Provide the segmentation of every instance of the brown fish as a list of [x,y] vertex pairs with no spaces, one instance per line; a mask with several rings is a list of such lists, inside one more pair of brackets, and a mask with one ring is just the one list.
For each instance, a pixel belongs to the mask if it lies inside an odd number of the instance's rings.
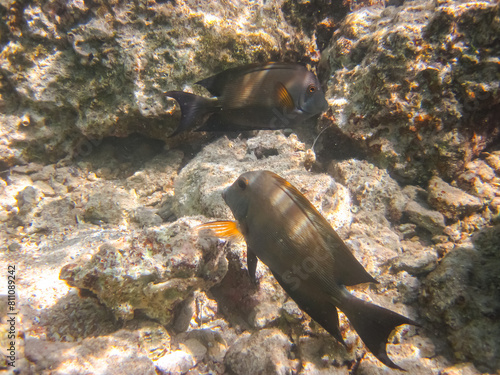
[[288,182],[279,176],[269,171],[255,171],[242,174],[234,183],[223,192],[223,197],[234,215],[236,222],[227,221],[206,223],[198,229],[212,229],[218,237],[233,239],[243,236],[247,245],[247,266],[251,278],[255,281],[255,270],[259,259],[267,265],[279,283],[298,305],[340,342],[344,343],[339,328],[337,308],[343,311],[369,350],[383,363],[391,368],[402,369],[387,356],[386,345],[388,337],[397,326],[404,324],[419,325],[412,320],[392,311],[357,298],[348,292],[345,287],[367,282],[377,282],[356,259],[346,245],[326,220],[302,194]]
[[173,98],[181,105],[181,123],[171,136],[187,130],[206,131],[238,131],[271,129],[294,128],[307,119],[326,110],[328,106],[317,77],[304,66],[299,64],[285,63],[268,63],[266,64],[253,64],[230,69],[195,83],[204,87],[217,98],[207,98],[180,91],[169,91],[165,95]]

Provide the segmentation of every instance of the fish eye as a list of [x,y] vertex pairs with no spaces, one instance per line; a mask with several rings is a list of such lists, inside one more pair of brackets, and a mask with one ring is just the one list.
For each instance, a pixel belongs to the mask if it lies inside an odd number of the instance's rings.
[[248,180],[245,178],[241,178],[237,181],[239,187],[241,187],[239,188],[243,190],[247,187],[248,183]]
[[316,87],[313,85],[309,85],[307,91],[312,94],[313,93],[316,91]]

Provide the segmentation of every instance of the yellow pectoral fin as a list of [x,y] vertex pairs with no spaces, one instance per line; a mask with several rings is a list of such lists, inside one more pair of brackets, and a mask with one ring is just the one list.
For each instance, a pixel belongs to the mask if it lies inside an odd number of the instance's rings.
[[234,242],[243,240],[244,238],[243,234],[240,231],[236,222],[232,221],[213,221],[215,222],[210,222],[202,224],[196,227],[197,231],[204,230],[210,230],[214,233],[216,237],[226,239],[230,241],[234,241]]
[[278,82],[276,85],[276,100],[280,107],[280,108],[288,110],[288,111],[292,111],[295,107],[293,100],[289,92],[286,88],[282,83]]

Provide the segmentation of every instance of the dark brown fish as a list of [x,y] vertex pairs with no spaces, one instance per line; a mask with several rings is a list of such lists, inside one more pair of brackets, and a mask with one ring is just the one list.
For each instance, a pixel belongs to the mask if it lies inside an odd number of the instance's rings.
[[269,171],[255,171],[242,174],[232,185],[223,192],[223,198],[230,208],[237,222],[228,221],[207,223],[200,226],[200,229],[212,229],[218,237],[235,239],[243,235],[247,245],[247,264],[250,276],[254,280],[258,258],[268,266],[279,283],[298,305],[340,342],[344,343],[339,328],[337,308],[343,311],[369,350],[383,363],[391,368],[402,369],[387,356],[386,345],[387,339],[395,327],[404,324],[419,325],[408,318],[389,310],[357,298],[348,292],[345,287],[367,282],[377,282],[356,259],[346,245],[326,220],[302,194],[286,180]]
[[173,98],[179,103],[182,112],[180,125],[171,136],[187,130],[206,131],[237,131],[270,129],[293,128],[299,125],[305,120],[326,110],[328,106],[317,77],[304,66],[290,63],[268,63],[266,64],[254,64],[230,69],[195,83],[204,87],[217,98],[207,98],[180,91],[169,91],[165,95]]

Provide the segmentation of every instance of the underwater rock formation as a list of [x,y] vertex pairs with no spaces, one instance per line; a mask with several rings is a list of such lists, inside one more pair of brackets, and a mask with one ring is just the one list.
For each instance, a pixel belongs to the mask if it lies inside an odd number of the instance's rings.
[[191,229],[198,222],[184,218],[172,223],[146,232],[129,235],[122,233],[122,239],[102,245],[89,261],[67,265],[61,269],[60,278],[71,286],[91,291],[107,306],[113,311],[117,319],[126,320],[132,319],[138,310],[165,325],[172,321],[176,307],[196,290],[206,290],[222,280],[227,270],[227,261],[222,254],[223,246],[215,241],[197,241]]
[[399,7],[378,7],[364,8],[349,14],[334,35],[329,47],[321,54],[320,71],[328,79],[326,96],[330,98],[332,111],[322,122],[322,127],[333,126],[332,133],[340,132],[342,136],[329,137],[326,131],[324,137],[325,149],[319,156],[341,156],[330,143],[335,144],[345,137],[379,167],[385,168],[402,183],[425,184],[435,173],[448,182],[465,169],[465,165],[500,137],[500,83],[498,75],[500,52],[500,5],[495,1],[475,2],[435,1],[408,1]]
[[[391,1],[384,7],[356,8],[361,2],[318,0],[293,2],[238,1],[213,2],[183,1],[111,2],[11,1],[0,2],[0,173],[0,269],[16,264],[17,350],[19,373],[43,375],[87,371],[127,374],[148,373],[185,373],[214,374],[263,372],[267,374],[379,374],[387,372],[365,348],[342,313],[338,323],[347,346],[340,345],[289,298],[266,267],[259,263],[256,284],[248,277],[245,246],[215,241],[194,230],[197,224],[216,219],[233,219],[219,193],[244,171],[262,169],[275,171],[296,186],[329,221],[377,283],[352,288],[352,294],[416,319],[423,328],[404,327],[390,336],[388,355],[412,374],[474,374],[499,371],[499,286],[500,152],[498,148],[499,5],[493,1]],[[207,96],[191,83],[225,69],[246,63],[279,60],[317,64],[320,51],[324,52],[317,70],[328,95],[330,109],[318,120],[317,129],[331,126],[313,144],[312,126],[290,131],[268,131],[218,137],[199,134],[166,139],[179,121],[163,91],[184,90]],[[8,332],[5,285],[0,285],[0,336]],[[1,354],[0,374],[13,374]]]
[[[444,333],[458,360],[474,361],[479,368],[491,369],[496,337],[484,331],[495,318],[494,293],[487,287],[474,303],[480,303],[483,313],[461,316],[460,305],[441,296],[442,290],[467,290],[468,285],[495,285],[495,272],[482,273],[481,263],[496,258],[494,247],[487,246],[488,259],[467,244],[467,235],[488,224],[498,212],[492,202],[500,193],[495,183],[497,176],[496,151],[474,160],[456,182],[466,185],[468,194],[448,184],[452,192],[483,200],[485,204],[445,220],[449,206],[431,201],[432,191],[409,185],[403,188],[385,171],[366,161],[353,159],[331,161],[327,174],[310,173],[306,168],[310,150],[293,134],[286,136],[280,131],[263,131],[250,138],[221,138],[210,143],[186,164],[182,165],[183,153],[177,150],[135,153],[135,158],[124,158],[119,140],[105,141],[92,153],[74,164],[68,161],[57,165],[29,164],[12,168],[0,192],[3,210],[0,224],[9,242],[3,242],[4,253],[25,267],[44,267],[44,273],[27,275],[20,289],[25,325],[27,364],[43,372],[50,365],[62,373],[74,360],[55,353],[68,349],[84,351],[90,337],[97,335],[107,343],[115,330],[125,326],[136,332],[135,324],[153,319],[164,324],[169,339],[152,346],[148,340],[139,342],[150,362],[137,357],[137,361],[163,372],[196,369],[201,373],[223,373],[230,368],[249,373],[264,366],[252,360],[257,355],[274,374],[293,368],[304,374],[326,371],[346,371],[356,365],[365,373],[377,373],[381,366],[366,350],[344,316],[340,317],[340,328],[347,344],[345,349],[328,335],[290,300],[267,269],[260,264],[257,269],[258,285],[253,284],[248,277],[245,248],[240,244],[225,245],[197,235],[193,227],[209,218],[232,219],[220,195],[222,189],[243,171],[262,168],[273,169],[294,183],[334,226],[362,264],[379,282],[366,295],[361,287],[352,291],[356,295],[415,318],[418,303],[422,304],[422,325],[451,324],[446,314],[460,317],[460,331],[474,342],[474,337],[488,337],[486,349],[480,357],[469,347],[461,344],[450,325]],[[446,357],[446,345],[438,339],[435,345],[424,331],[403,329],[395,334],[389,347],[391,357],[410,371],[427,374],[436,369],[444,370],[453,364]],[[56,341],[46,349],[55,352],[45,358],[32,349],[32,339]],[[460,269],[462,261],[472,264],[465,279],[454,271],[451,278],[441,276],[453,268]],[[284,339],[267,342],[267,333],[277,330]],[[60,281],[59,277],[79,289],[80,297]],[[279,346],[274,357],[260,348]],[[474,259],[461,259],[464,246]],[[101,213],[97,221],[90,213]],[[466,311],[475,311],[473,303]]]
[[175,212],[178,217],[186,215],[203,215],[209,217],[231,217],[231,212],[221,197],[222,190],[233,182],[242,173],[250,170],[265,169],[277,172],[304,192],[306,196],[326,218],[332,221],[335,229],[349,223],[351,219],[350,200],[348,193],[342,185],[338,184],[329,176],[325,174],[309,174],[304,165],[307,159],[307,153],[304,143],[299,141],[295,133],[287,137],[278,131],[262,131],[257,136],[247,139],[234,139],[222,138],[208,145],[193,158],[181,171],[175,182]]
[[0,44],[0,104],[4,113],[1,120],[0,168],[36,159],[54,161],[66,155],[79,152],[78,143],[85,137],[96,140],[109,136],[123,137],[135,132],[164,140],[177,125],[179,119],[172,116],[173,103],[167,104],[164,91],[190,89],[194,82],[228,68],[252,62],[311,60],[317,60],[318,56],[313,39],[288,24],[283,15],[279,2],[268,3],[251,1],[228,2],[154,1],[128,3],[68,1],[32,2],[13,1],[0,4],[2,18],[8,26],[2,33]]
[[480,370],[494,372],[500,368],[500,276],[498,272],[500,265],[500,254],[499,250],[500,236],[500,225],[483,230],[474,236],[472,243],[456,248],[445,256],[435,270],[428,275],[424,281],[419,299],[422,307],[423,316],[437,326],[445,326],[445,335],[451,344],[454,353],[458,360],[469,360],[475,363]]

